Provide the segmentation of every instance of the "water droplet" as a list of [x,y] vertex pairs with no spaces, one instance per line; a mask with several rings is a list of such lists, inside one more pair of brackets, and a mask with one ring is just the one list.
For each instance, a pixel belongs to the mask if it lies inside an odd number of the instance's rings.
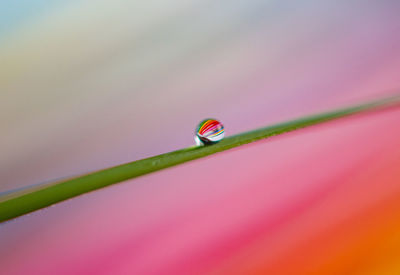
[[195,140],[197,145],[207,145],[216,143],[220,141],[224,138],[224,126],[218,120],[212,119],[206,119],[202,121],[201,121],[197,127],[196,130]]

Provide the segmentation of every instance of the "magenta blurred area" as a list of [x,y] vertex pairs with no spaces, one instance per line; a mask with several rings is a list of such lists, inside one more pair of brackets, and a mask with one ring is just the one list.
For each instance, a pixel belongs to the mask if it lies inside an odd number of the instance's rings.
[[[293,2],[248,0],[244,1],[138,1],[74,0],[36,9],[17,24],[0,29],[0,192],[95,170],[182,148],[193,144],[194,128],[204,118],[215,117],[224,124],[227,136],[259,127],[389,95],[400,87],[399,1],[299,1]],[[394,108],[386,111],[354,116],[267,139],[93,192],[0,224],[0,273],[9,274],[357,274],[399,274],[400,191],[400,127],[400,111]]]
[[[358,236],[365,233],[368,237],[362,242],[388,238],[386,233],[368,231],[373,223],[379,228],[396,218],[399,213],[400,182],[400,128],[392,128],[400,120],[400,109],[352,117],[312,127],[247,145],[87,194],[10,221],[0,227],[0,263],[5,274],[206,274],[235,274],[234,270],[243,270],[243,274],[256,274],[261,270],[274,270],[278,261],[277,274],[308,274],[307,269],[316,270],[334,258],[335,252],[327,242],[315,240],[327,236],[334,240],[350,263],[344,260],[340,270],[368,270],[374,262],[359,262],[366,254],[353,252]],[[293,260],[305,254],[308,266],[304,266]],[[383,222],[378,222],[371,209],[377,210],[385,218]],[[325,258],[311,257],[315,245]],[[397,200],[395,207],[382,209],[389,200]],[[307,248],[296,252],[297,247],[305,243]],[[332,267],[332,274],[342,274]],[[329,231],[338,227],[339,233]],[[292,265],[286,265],[287,260],[292,260]],[[367,221],[361,218],[367,214]]]

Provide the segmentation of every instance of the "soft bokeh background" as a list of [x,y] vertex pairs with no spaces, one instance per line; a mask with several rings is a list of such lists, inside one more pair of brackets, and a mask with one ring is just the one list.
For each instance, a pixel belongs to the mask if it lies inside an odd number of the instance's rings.
[[[106,167],[193,145],[193,131],[198,121],[206,117],[216,117],[224,123],[228,135],[300,116],[360,102],[389,94],[400,86],[400,1],[388,1],[212,1],[32,0],[8,0],[0,2],[0,192]],[[400,199],[400,146],[399,111],[391,110],[346,119],[259,142],[85,195],[0,225],[0,266],[6,274],[177,274],[220,273],[321,274],[398,274]]]

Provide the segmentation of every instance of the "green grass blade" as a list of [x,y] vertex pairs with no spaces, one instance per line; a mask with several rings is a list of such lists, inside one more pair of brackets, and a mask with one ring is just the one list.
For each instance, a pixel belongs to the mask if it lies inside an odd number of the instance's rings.
[[363,112],[383,109],[391,107],[400,107],[400,94],[392,97],[360,105],[306,117],[270,126],[228,137],[222,141],[214,145],[198,147],[194,146],[187,148],[132,162],[98,171],[85,175],[60,181],[52,184],[47,184],[26,190],[0,196],[0,222],[8,220],[70,198],[123,181],[193,160],[272,136],[317,124],[327,121]]

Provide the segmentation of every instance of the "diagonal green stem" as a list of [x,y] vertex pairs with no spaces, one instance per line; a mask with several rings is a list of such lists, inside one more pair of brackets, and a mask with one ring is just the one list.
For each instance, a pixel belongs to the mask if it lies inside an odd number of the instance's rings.
[[179,150],[109,168],[78,177],[57,182],[53,184],[47,184],[42,187],[33,188],[24,192],[18,192],[0,197],[0,222],[8,220],[70,198],[123,181],[196,159],[272,136],[332,120],[362,112],[385,109],[391,107],[400,107],[400,95],[396,95],[391,97],[368,103],[341,109],[306,117],[262,128],[232,136],[226,138],[222,141],[214,145],[198,147],[194,146]]

